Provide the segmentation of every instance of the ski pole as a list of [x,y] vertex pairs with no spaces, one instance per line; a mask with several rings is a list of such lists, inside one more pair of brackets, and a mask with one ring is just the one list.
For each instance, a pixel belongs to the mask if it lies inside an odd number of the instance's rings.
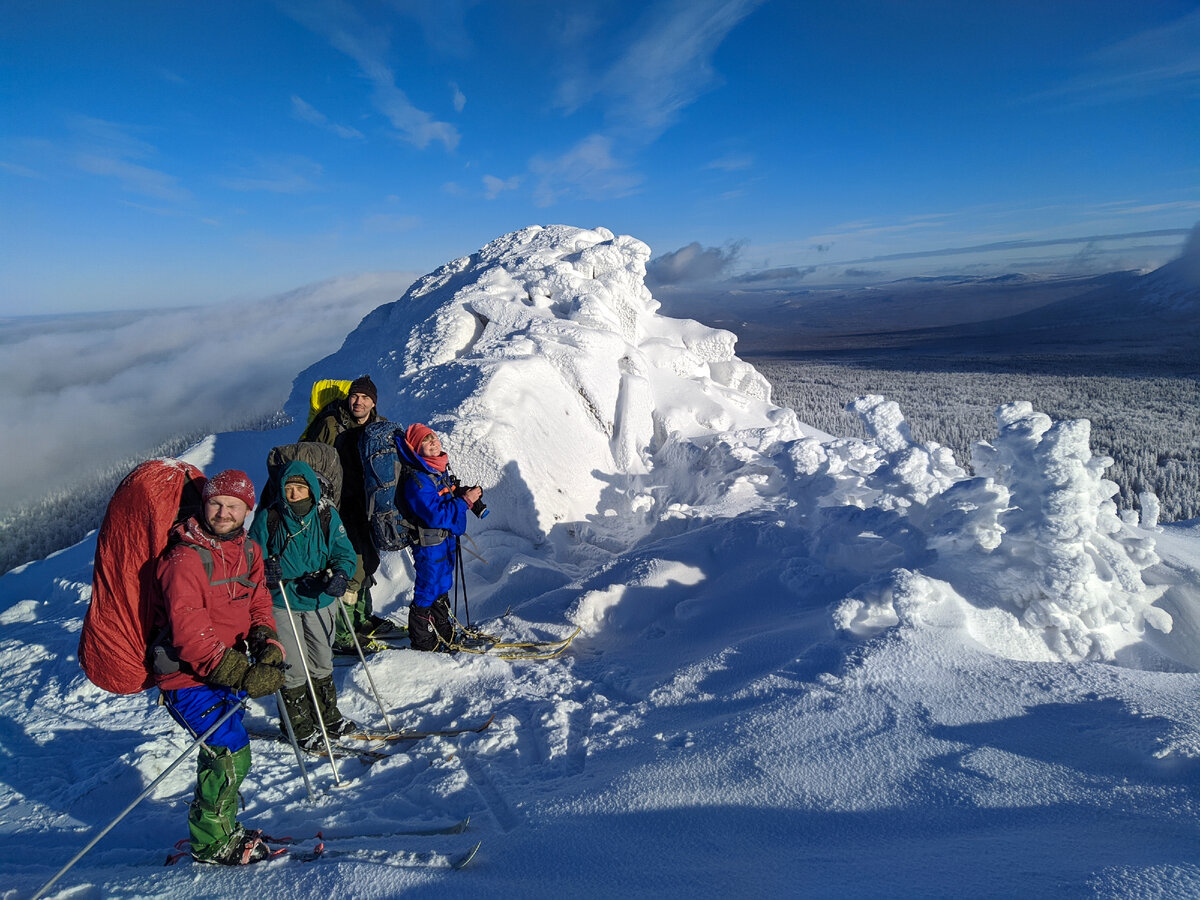
[[120,814],[101,831],[45,884],[30,900],[38,900],[75,864],[147,796],[186,758],[193,748],[201,744],[216,731],[227,720],[245,705],[242,701],[231,708],[200,736],[196,737],[177,759],[134,799]]
[[393,731],[383,703],[376,688],[374,680],[349,614],[343,601],[339,595],[336,600],[350,634],[355,647],[363,664],[371,690],[379,707],[389,734]]
[[307,793],[310,801],[315,801],[315,796],[308,775],[302,752],[299,746],[282,694],[282,690],[278,690],[275,694],[281,718],[288,738],[293,747]]
[[341,781],[332,747],[320,708],[320,704],[307,662],[304,644],[301,639],[292,608],[282,581],[279,585],[280,592],[283,599],[298,650],[305,677],[313,703],[313,707],[328,754],[336,785],[341,787]]
[[465,567],[462,559],[460,538],[456,536],[455,545],[456,569],[459,576],[456,580],[456,601],[457,599],[457,583],[461,580],[463,597],[464,613],[468,629],[471,625],[469,610],[469,606],[465,581]]

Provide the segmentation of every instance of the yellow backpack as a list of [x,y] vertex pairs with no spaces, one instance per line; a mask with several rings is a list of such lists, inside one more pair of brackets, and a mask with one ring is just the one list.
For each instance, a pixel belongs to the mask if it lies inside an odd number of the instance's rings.
[[321,379],[313,383],[310,399],[310,407],[308,417],[308,424],[312,423],[320,411],[330,402],[347,397],[352,380]]

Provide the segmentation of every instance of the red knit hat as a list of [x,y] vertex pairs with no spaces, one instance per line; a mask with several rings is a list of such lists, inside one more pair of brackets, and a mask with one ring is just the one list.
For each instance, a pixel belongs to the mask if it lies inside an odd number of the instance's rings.
[[413,451],[419,455],[421,442],[429,435],[433,433],[432,429],[425,425],[420,423],[414,423],[407,428],[405,435],[406,442]]
[[241,470],[228,469],[221,472],[207,480],[202,492],[203,501],[207,501],[215,496],[230,496],[241,500],[246,503],[248,509],[253,509],[255,504],[255,489],[249,476]]

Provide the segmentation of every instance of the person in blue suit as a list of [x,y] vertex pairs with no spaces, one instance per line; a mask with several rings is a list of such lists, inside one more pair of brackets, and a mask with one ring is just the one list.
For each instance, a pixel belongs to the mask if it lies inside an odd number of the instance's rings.
[[414,650],[446,650],[453,641],[454,631],[449,602],[449,591],[453,588],[456,565],[457,537],[466,532],[466,512],[482,497],[482,487],[459,488],[449,469],[448,458],[437,434],[424,424],[416,423],[408,427],[403,440],[397,439],[398,452],[406,465],[407,475],[402,481],[397,499],[407,519],[418,527],[419,539],[412,547],[415,573],[414,595],[409,612],[409,637]]

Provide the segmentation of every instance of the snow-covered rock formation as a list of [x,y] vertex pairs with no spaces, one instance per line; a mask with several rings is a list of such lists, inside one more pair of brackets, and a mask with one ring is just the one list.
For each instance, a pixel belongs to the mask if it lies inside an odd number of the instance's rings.
[[[453,465],[464,480],[483,484],[492,511],[483,540],[504,556],[564,572],[709,518],[773,508],[795,534],[790,561],[845,597],[834,617],[846,629],[866,633],[904,618],[894,607],[895,585],[904,582],[909,617],[919,614],[921,597],[954,598],[967,612],[977,639],[999,652],[1034,658],[1111,658],[1139,638],[1147,624],[1168,632],[1171,616],[1151,605],[1164,590],[1145,586],[1140,573],[1155,561],[1152,536],[1121,521],[1111,500],[1116,487],[1101,477],[1108,461],[1090,456],[1087,422],[1056,423],[1019,402],[999,410],[997,440],[978,449],[971,478],[944,446],[915,444],[896,404],[879,397],[861,397],[850,406],[863,418],[870,440],[835,440],[798,422],[792,411],[774,407],[766,380],[734,354],[734,335],[690,321],[664,317],[644,283],[647,245],[603,229],[533,226],[502,237],[418,280],[401,299],[369,314],[337,353],[299,375],[290,405],[294,414],[303,409],[313,379],[370,373],[380,387],[380,412],[400,422],[423,421],[445,434]],[[487,573],[492,584],[516,575],[524,562]]]

